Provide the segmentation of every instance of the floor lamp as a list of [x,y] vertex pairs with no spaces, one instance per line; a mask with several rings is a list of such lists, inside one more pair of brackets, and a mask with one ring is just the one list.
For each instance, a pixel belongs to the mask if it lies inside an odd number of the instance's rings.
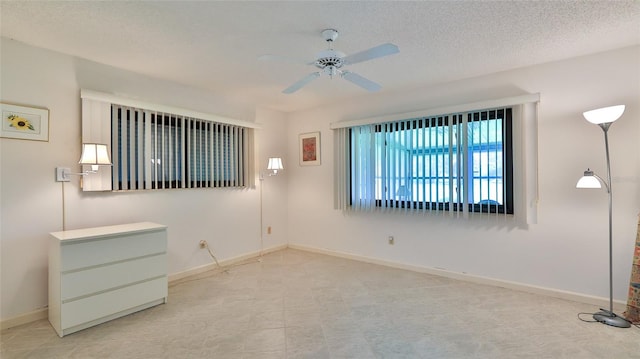
[[601,127],[604,133],[607,173],[606,180],[602,178],[589,169],[584,172],[584,176],[579,180],[576,186],[578,188],[601,188],[601,183],[604,183],[608,196],[609,202],[608,207],[609,239],[609,310],[602,309],[596,313],[592,317],[597,321],[612,326],[622,328],[629,328],[631,324],[625,319],[616,315],[613,311],[613,287],[612,222],[612,188],[608,139],[608,130],[611,124],[619,118],[623,113],[625,109],[625,105],[618,105],[589,111],[582,113],[586,120]]
[[[264,179],[265,179],[264,175],[261,171],[259,175],[260,185],[260,243],[261,247],[260,252],[260,257],[262,257],[264,248],[263,235],[264,230],[263,223],[263,191]],[[282,159],[278,157],[273,157],[268,159],[268,163],[267,170],[270,171],[267,176],[273,176],[277,175],[279,170],[283,170],[283,166]]]

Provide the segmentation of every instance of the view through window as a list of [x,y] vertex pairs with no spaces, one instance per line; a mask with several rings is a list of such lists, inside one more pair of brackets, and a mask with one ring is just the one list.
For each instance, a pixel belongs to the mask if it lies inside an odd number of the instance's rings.
[[373,125],[355,127],[351,129],[351,185],[352,201],[360,201],[370,193],[374,193],[376,205],[381,207],[412,208],[462,211],[465,204],[471,212],[513,213],[513,168],[511,126],[511,108],[493,110],[416,119]]

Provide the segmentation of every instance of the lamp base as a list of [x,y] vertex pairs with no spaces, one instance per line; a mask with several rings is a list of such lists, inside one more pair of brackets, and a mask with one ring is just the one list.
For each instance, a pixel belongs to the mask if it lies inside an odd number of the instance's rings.
[[607,311],[602,311],[597,313],[592,316],[596,321],[612,326],[620,328],[629,328],[631,325],[631,323],[625,319],[616,315],[615,313]]

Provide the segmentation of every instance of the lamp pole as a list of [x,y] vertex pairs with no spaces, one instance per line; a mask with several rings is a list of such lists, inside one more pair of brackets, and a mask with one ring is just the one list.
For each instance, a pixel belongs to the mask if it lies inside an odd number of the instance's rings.
[[613,235],[612,227],[612,185],[610,165],[610,160],[608,138],[608,130],[612,122],[597,124],[602,128],[604,135],[606,159],[607,173],[607,181],[604,183],[608,193],[608,215],[609,247],[609,310],[600,309],[601,311],[593,315],[593,318],[599,322],[616,327],[625,328],[629,328],[631,324],[625,319],[616,315],[613,311],[613,243],[612,239]]

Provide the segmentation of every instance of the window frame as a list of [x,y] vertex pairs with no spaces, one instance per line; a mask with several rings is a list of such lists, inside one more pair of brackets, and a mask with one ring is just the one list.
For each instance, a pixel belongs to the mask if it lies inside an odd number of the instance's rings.
[[[239,169],[243,175],[244,187],[249,188],[255,188],[256,181],[255,152],[255,130],[261,129],[262,125],[253,121],[249,121],[173,106],[144,101],[138,98],[129,98],[83,88],[80,92],[82,107],[82,143],[100,143],[106,145],[111,154],[115,143],[112,131],[112,115],[111,106],[114,105],[137,108],[146,111],[162,113],[208,121],[222,125],[238,126],[244,128],[243,145],[243,154],[244,167]],[[99,170],[90,176],[85,176],[81,182],[82,192],[114,191],[113,167],[101,166]],[[83,172],[91,169],[87,166],[83,166]]]
[[[514,214],[513,125],[513,109],[509,107],[473,111],[462,114],[451,114],[374,124],[375,133],[381,133],[384,125],[388,130],[388,126],[394,127],[391,132],[385,130],[385,133],[390,133],[407,130],[449,128],[463,124],[469,125],[474,122],[501,119],[501,137],[503,165],[501,176],[505,182],[502,187],[503,193],[503,204],[498,205],[467,202],[466,211],[476,213],[487,213]],[[374,207],[383,208],[448,211],[461,212],[465,210],[464,202],[458,194],[458,201],[448,200],[427,201],[390,199],[375,195]],[[450,142],[445,146],[436,145],[438,151],[448,151],[450,156],[454,146],[458,146],[458,152],[467,146],[466,158],[459,167],[464,169],[464,173],[473,173],[473,161],[468,160],[473,155],[473,151],[468,151],[472,146],[468,144],[468,136],[465,136],[464,144],[455,144]],[[354,163],[353,152],[354,144],[353,127],[349,127],[348,132],[348,169],[354,169]],[[351,170],[348,170],[348,181],[350,188],[349,205],[353,207],[356,199],[355,181]],[[440,177],[436,176],[436,180],[440,178],[447,178],[450,187],[452,183],[457,183],[458,187],[452,191],[458,191],[465,175],[455,175],[457,176]],[[433,146],[420,149],[413,148],[408,151],[413,152],[421,150],[431,152]],[[462,196],[470,196],[467,190],[463,188]],[[471,177],[466,186],[472,188],[470,184],[476,177]],[[389,144],[385,137],[385,154]],[[386,187],[379,189],[384,192],[390,190]],[[414,176],[408,175],[409,181],[413,180]],[[461,116],[468,116],[465,122]],[[378,187],[373,191],[378,194]],[[467,134],[466,129],[461,132]],[[389,160],[385,157],[385,164]],[[428,181],[431,185],[432,178]],[[380,181],[385,184],[384,179]]]
[[112,191],[154,190],[188,188],[240,188],[249,187],[251,182],[247,169],[252,166],[249,162],[252,137],[249,133],[250,129],[235,125],[217,123],[212,121],[111,104],[113,144],[111,154],[113,161]]

